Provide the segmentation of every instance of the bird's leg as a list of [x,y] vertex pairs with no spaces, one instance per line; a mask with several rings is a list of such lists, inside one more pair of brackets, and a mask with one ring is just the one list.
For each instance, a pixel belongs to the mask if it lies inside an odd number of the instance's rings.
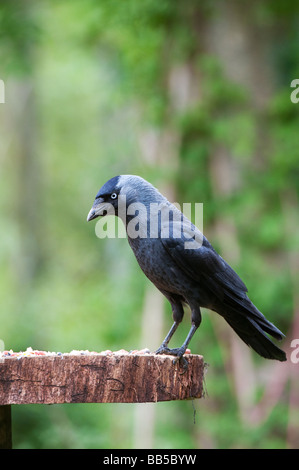
[[[192,325],[186,339],[181,347],[177,348],[169,349],[171,348],[166,347],[167,343],[164,347],[164,341],[161,346],[156,353],[159,354],[167,354],[171,355],[176,356],[179,358],[182,357],[186,350],[188,345],[190,342],[194,334],[198,327],[194,324],[192,324]],[[163,347],[163,351],[160,352],[160,348],[161,350]]]
[[182,305],[180,301],[176,301],[174,298],[168,297],[167,293],[163,292],[164,294],[169,300],[171,304],[173,314],[173,318],[174,322],[172,326],[164,340],[161,345],[156,352],[156,354],[169,354],[169,348],[167,347],[169,342],[182,320],[184,315],[184,311]]
[[[192,309],[192,325],[186,338],[183,344],[180,348],[168,349],[167,345],[171,337],[176,329],[178,325],[173,325],[170,331],[161,346],[156,353],[159,354],[167,354],[171,355],[176,356],[178,361],[182,357],[186,350],[188,345],[190,342],[195,332],[199,326],[201,322],[201,315],[199,307],[195,307],[197,308]],[[165,347],[164,344],[165,340],[169,340],[165,343]]]
[[[171,339],[169,338],[168,338],[172,330],[173,329],[172,335],[177,327],[175,323],[160,347],[156,352],[156,354],[166,354],[176,356],[172,363],[176,364],[178,361],[186,371],[187,367],[188,369],[188,362],[183,356],[185,352],[190,341],[198,327],[194,324],[192,324],[191,328],[184,343],[183,344],[180,348],[175,348],[171,349],[167,347],[168,342],[166,344],[165,341]],[[175,324],[176,326],[174,329]]]
[[167,347],[170,340],[177,328],[179,324],[179,323],[175,321],[172,326],[164,340],[161,345],[155,353],[158,354],[168,354],[169,348]]

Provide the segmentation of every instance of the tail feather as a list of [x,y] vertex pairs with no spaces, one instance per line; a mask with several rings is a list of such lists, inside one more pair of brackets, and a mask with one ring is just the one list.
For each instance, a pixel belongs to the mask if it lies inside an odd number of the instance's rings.
[[225,318],[230,325],[241,339],[249,346],[253,349],[261,356],[268,359],[275,359],[281,361],[286,361],[286,355],[284,351],[274,344],[271,340],[263,331],[260,327],[254,320],[247,318],[243,317],[241,322],[237,322],[233,320]]
[[234,305],[230,305],[230,309],[226,309],[225,313],[221,313],[227,322],[244,342],[253,349],[261,356],[270,359],[275,359],[281,361],[287,361],[285,352],[273,343],[266,333],[270,334],[274,338],[278,340],[283,339],[284,335],[277,327],[267,320],[264,316],[254,305],[246,295],[246,299],[243,298],[242,304],[239,302],[234,302]]

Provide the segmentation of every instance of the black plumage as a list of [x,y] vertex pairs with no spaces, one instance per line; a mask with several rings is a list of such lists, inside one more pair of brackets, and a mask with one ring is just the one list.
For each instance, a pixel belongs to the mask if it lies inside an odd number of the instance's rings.
[[[113,178],[103,185],[97,195],[87,220],[91,220],[99,216],[114,214],[121,217],[126,227],[129,243],[143,272],[165,296],[171,304],[174,322],[168,334],[160,347],[156,352],[160,354],[166,353],[181,357],[184,353],[193,335],[201,322],[200,307],[208,308],[220,314],[244,342],[264,358],[286,361],[286,353],[273,343],[267,334],[280,341],[284,336],[255,306],[248,297],[246,286],[237,274],[215,250],[209,242],[193,224],[152,185],[138,176],[122,175]],[[185,341],[180,348],[169,349],[168,344],[184,315],[183,304],[188,304],[191,310],[191,328]],[[156,227],[151,226],[153,219],[151,211],[153,203],[160,209],[159,218],[154,220]],[[185,248],[188,240],[197,243],[196,248]],[[170,214],[168,227],[166,227],[163,213]]]

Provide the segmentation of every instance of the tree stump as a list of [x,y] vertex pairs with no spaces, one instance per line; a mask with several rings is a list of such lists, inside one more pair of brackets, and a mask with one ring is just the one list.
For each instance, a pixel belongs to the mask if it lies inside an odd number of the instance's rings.
[[178,363],[173,365],[173,357],[151,354],[113,354],[109,355],[92,354],[84,355],[38,356],[34,357],[4,358],[0,364],[0,405],[41,403],[42,404],[73,403],[134,403],[181,400],[192,398],[200,398],[203,393],[204,360],[202,356],[194,355],[185,355],[189,367],[183,369]]
[[0,362],[0,449],[10,448],[12,440],[11,434],[11,405],[20,404],[51,404],[74,403],[138,403],[202,398],[205,364],[202,356],[194,355],[185,355],[188,366],[185,370],[179,363],[173,364],[173,356],[166,356],[151,354],[120,354],[114,353],[108,354],[90,353],[86,355],[74,355],[70,354],[49,356],[13,357],[2,358]]

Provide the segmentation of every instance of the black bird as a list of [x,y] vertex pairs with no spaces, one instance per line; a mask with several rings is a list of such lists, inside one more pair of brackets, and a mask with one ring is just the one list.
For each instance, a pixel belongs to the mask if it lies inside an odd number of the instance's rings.
[[[280,341],[284,336],[280,330],[267,320],[251,301],[247,295],[247,288],[241,279],[222,257],[218,254],[203,234],[172,204],[152,185],[141,177],[133,175],[121,175],[111,179],[104,184],[97,194],[93,205],[87,217],[88,222],[100,216],[112,214],[121,218],[125,225],[129,243],[141,268],[146,275],[170,302],[172,309],[174,323],[156,354],[169,354],[182,358],[190,341],[201,322],[200,306],[215,311],[222,316],[244,342],[264,358],[286,361],[286,354],[272,342],[266,333]],[[191,328],[181,348],[169,349],[167,345],[183,318],[184,313],[183,304],[188,304],[191,310]]]

